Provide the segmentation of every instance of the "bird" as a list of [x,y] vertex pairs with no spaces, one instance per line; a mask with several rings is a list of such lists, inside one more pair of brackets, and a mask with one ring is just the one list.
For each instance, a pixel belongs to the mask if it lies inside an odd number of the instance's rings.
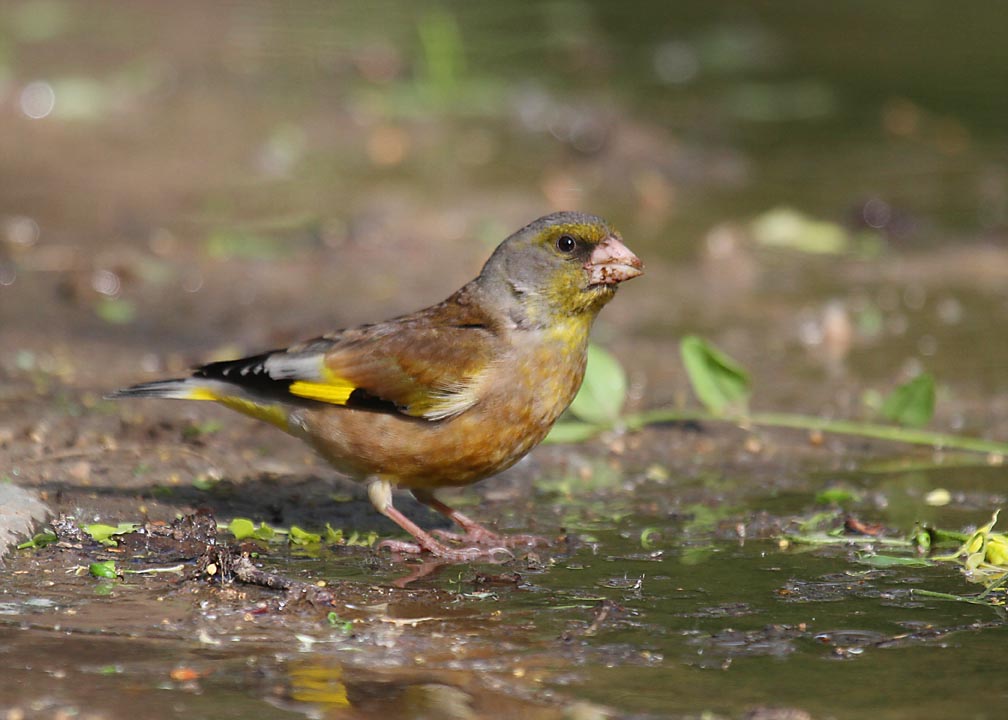
[[[427,553],[447,561],[466,561],[490,552],[536,541],[536,537],[499,535],[435,498],[435,489],[466,486],[510,468],[542,440],[576,395],[585,373],[590,330],[600,310],[613,298],[619,284],[643,273],[643,262],[625,245],[619,232],[599,216],[565,210],[541,217],[510,235],[494,250],[476,278],[438,304],[393,319],[334,331],[292,346],[234,360],[213,362],[195,368],[188,377],[147,382],[112,392],[110,398],[164,398],[210,401],[273,425],[307,443],[335,469],[366,485],[368,496],[375,509],[413,537],[412,541],[386,540],[381,545],[402,553]],[[393,506],[393,490],[408,489],[418,501],[453,521],[463,533],[427,532]]]

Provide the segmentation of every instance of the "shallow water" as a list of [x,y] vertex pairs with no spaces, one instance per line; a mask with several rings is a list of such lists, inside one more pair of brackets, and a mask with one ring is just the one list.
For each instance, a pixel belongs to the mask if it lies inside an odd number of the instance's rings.
[[[277,612],[259,604],[269,596],[256,590],[216,591],[186,582],[131,578],[111,583],[66,575],[67,552],[37,564],[20,554],[5,590],[3,644],[8,670],[2,683],[4,701],[18,707],[78,708],[111,718],[165,697],[147,717],[170,717],[203,712],[234,717],[261,714],[274,704],[294,714],[399,713],[403,717],[423,717],[445,704],[462,708],[460,717],[481,716],[490,707],[503,718],[536,711],[544,717],[601,717],[605,707],[623,716],[668,717],[706,711],[731,717],[744,707],[783,706],[802,708],[815,717],[903,717],[911,709],[993,719],[1001,687],[995,659],[1006,637],[1000,611],[912,595],[913,589],[960,593],[964,583],[959,571],[946,568],[873,569],[854,561],[854,549],[781,548],[775,540],[726,541],[692,526],[696,517],[633,513],[591,522],[592,542],[566,552],[541,552],[545,564],[443,566],[397,590],[410,565],[364,562],[360,552],[303,557],[271,552],[265,565],[292,577],[345,584],[338,625],[325,621],[326,608]],[[636,503],[659,502],[653,486],[634,493]],[[640,528],[653,528],[647,549],[641,548]],[[781,504],[767,497],[751,506]]]

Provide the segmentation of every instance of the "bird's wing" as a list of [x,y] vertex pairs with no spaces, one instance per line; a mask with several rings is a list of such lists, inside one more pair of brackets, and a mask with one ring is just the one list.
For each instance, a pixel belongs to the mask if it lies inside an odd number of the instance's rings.
[[286,349],[238,360],[214,363],[196,369],[195,376],[227,382],[251,392],[287,400],[308,400],[338,405],[388,411],[433,420],[454,416],[473,406],[479,400],[479,389],[496,357],[500,340],[479,310],[447,302],[424,311],[383,323],[345,330]]

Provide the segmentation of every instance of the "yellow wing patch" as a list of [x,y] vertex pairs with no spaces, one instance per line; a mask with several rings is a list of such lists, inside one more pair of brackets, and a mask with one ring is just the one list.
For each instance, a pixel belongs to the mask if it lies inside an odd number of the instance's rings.
[[320,372],[322,376],[320,380],[294,380],[289,387],[288,392],[296,396],[323,402],[340,405],[345,405],[353,391],[358,388],[356,384],[344,378],[338,376],[324,366],[322,358],[318,361],[322,366]]
[[291,383],[288,392],[299,397],[340,405],[345,405],[351,394],[356,388],[353,384],[345,382],[339,383],[318,382],[298,380]]

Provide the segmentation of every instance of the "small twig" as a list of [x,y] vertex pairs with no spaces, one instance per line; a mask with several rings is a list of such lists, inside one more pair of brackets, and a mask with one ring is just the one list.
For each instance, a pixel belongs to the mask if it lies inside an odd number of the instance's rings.
[[182,574],[186,567],[183,563],[178,565],[161,567],[154,567],[138,570],[126,569],[122,570],[124,574],[148,574],[167,573]]
[[278,574],[268,572],[256,567],[246,553],[242,553],[235,561],[231,568],[235,578],[243,583],[258,585],[272,589],[287,591],[298,583],[290,578],[286,578]]
[[229,546],[207,545],[207,551],[200,559],[198,565],[200,575],[205,578],[215,578],[222,582],[236,581],[247,584],[283,591],[289,600],[304,601],[312,605],[320,605],[331,606],[337,604],[334,594],[328,589],[304,582],[288,578],[278,574],[269,572],[257,567],[246,552],[241,552]]

